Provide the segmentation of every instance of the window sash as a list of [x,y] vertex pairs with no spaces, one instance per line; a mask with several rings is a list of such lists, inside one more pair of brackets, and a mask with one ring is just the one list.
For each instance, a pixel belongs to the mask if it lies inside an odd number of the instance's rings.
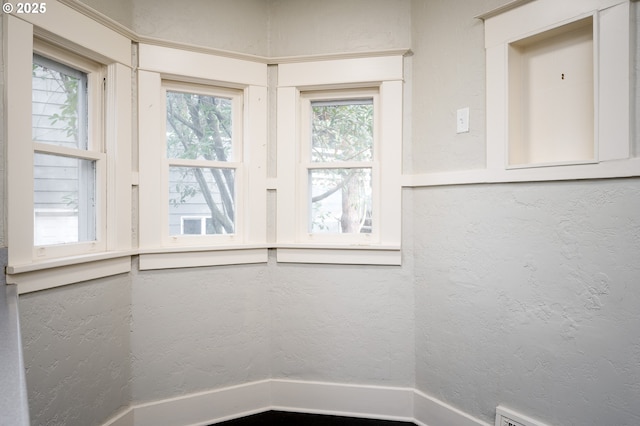
[[[208,236],[237,234],[237,193],[235,168],[226,168],[222,169],[197,167],[169,167],[169,174],[168,197],[169,204],[167,217],[170,237],[189,235],[182,233],[184,226],[179,226],[176,222],[177,217],[202,217],[207,214],[211,219],[212,229],[199,234]],[[206,190],[206,194],[202,193]]]
[[[305,242],[349,244],[379,244],[380,212],[380,198],[379,161],[377,161],[379,148],[379,91],[375,88],[355,88],[351,89],[301,92],[299,107],[298,166],[298,185],[297,204],[298,214],[297,237],[300,242]],[[323,170],[341,170],[344,169],[363,169],[370,170],[371,194],[370,206],[371,214],[370,221],[372,226],[369,232],[322,232],[314,231],[311,175],[314,171]],[[312,106],[368,105],[373,104],[373,110],[372,161],[348,161],[337,159],[333,161],[312,161]]]
[[[162,181],[165,188],[161,197],[162,206],[161,210],[162,218],[162,240],[172,246],[183,247],[207,245],[233,244],[235,240],[242,239],[243,228],[242,217],[244,187],[243,182],[244,167],[243,162],[237,160],[243,158],[243,91],[235,89],[170,80],[162,80],[161,85],[161,92],[163,135],[167,135],[167,99],[168,93],[182,93],[231,99],[231,155],[228,161],[170,157],[166,138],[163,143],[162,154]],[[170,229],[175,229],[175,224],[171,225],[173,217],[181,213],[175,212],[171,204],[170,191],[170,185],[176,185],[171,182],[172,169],[177,168],[205,169],[216,170],[227,170],[233,173],[233,188],[228,188],[232,199],[233,209],[232,217],[228,217],[232,222],[232,232],[228,232],[228,225],[224,227],[225,231],[214,233],[195,234],[182,234],[183,226],[180,226],[180,235]],[[205,213],[185,212],[184,216],[200,216]],[[208,214],[213,216],[214,212]]]
[[[103,151],[104,144],[102,130],[103,126],[104,100],[102,87],[105,74],[103,67],[98,64],[57,47],[53,47],[40,40],[34,40],[34,48],[33,63],[41,65],[74,77],[81,77],[79,84],[86,85],[86,90],[78,90],[77,144],[73,145],[50,143],[37,140],[32,141],[32,149],[34,161],[37,156],[57,156],[79,161],[78,164],[90,165],[93,182],[88,182],[79,174],[77,178],[79,202],[84,205],[78,213],[77,219],[70,219],[67,224],[72,224],[77,220],[77,237],[75,241],[64,238],[48,243],[37,227],[38,209],[35,203],[35,176],[32,182],[33,194],[33,257],[38,260],[70,256],[79,254],[106,251],[106,155]],[[32,94],[34,89],[33,84],[31,88]]]
[[[59,74],[61,78],[65,76],[74,78],[76,82],[75,92],[76,97],[75,104],[76,121],[71,129],[69,124],[66,129],[57,123],[61,121],[73,120],[73,117],[64,117],[65,112],[63,107],[52,116],[46,115],[47,106],[52,105],[51,100],[57,97],[59,102],[68,101],[69,93],[63,93],[59,90],[67,90],[66,85],[63,89],[61,86],[65,85],[65,81],[57,81],[58,89],[48,87],[47,80],[53,79],[44,75],[40,76],[41,81],[40,86],[45,86],[40,88],[32,87],[32,128],[34,135],[33,140],[45,144],[74,147],[80,149],[88,149],[88,119],[89,115],[88,100],[88,74],[58,62],[34,53],[33,63],[34,67],[33,83],[39,80],[35,69],[38,65],[42,70],[41,74],[49,74],[45,70],[50,70]],[[66,135],[50,140],[36,138],[36,129],[43,129],[40,125],[43,121],[50,126],[47,130],[60,134],[66,131]],[[39,92],[48,95],[43,101],[34,99]],[[41,105],[41,111],[36,111],[36,104]],[[75,132],[75,144],[70,138]],[[61,97],[68,98],[63,100]],[[35,120],[37,115],[39,119]]]
[[[308,173],[308,230],[310,234],[354,235],[366,233],[371,233],[374,226],[372,202],[373,198],[372,169],[365,167],[360,168],[350,168],[310,169]],[[339,185],[335,182],[336,178],[341,181]],[[328,186],[324,184],[327,181],[331,182]]]

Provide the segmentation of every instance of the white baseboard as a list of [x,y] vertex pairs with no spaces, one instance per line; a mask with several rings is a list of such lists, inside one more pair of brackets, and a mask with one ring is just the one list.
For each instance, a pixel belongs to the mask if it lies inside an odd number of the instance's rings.
[[134,418],[134,426],[199,426],[208,425],[222,421],[270,410],[271,405],[270,400],[270,380],[265,380],[209,391],[196,393],[178,397],[133,406]]
[[412,388],[346,384],[273,379],[260,381],[136,405],[107,421],[101,426],[205,426],[236,418],[271,410],[300,412],[413,422],[421,426],[493,426]]
[[414,422],[420,426],[493,426],[493,425],[475,418],[439,400],[429,396],[415,389],[414,394]]
[[337,415],[368,418],[408,421],[413,421],[413,388],[407,388],[358,385],[284,380],[272,380],[272,409],[277,410]]
[[134,422],[134,418],[133,409],[130,407],[125,410],[125,411],[118,414],[114,416],[101,426],[135,426]]

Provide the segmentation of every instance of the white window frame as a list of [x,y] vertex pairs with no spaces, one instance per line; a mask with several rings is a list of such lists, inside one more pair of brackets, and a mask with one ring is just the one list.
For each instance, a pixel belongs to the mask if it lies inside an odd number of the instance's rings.
[[[247,189],[244,185],[244,170],[242,158],[244,158],[242,139],[243,107],[243,95],[242,91],[224,88],[200,85],[163,80],[161,98],[164,103],[162,109],[166,113],[166,96],[168,91],[229,98],[232,102],[232,146],[233,157],[228,162],[201,160],[187,160],[168,158],[166,151],[166,137],[162,146],[153,146],[164,150],[164,155],[162,179],[163,188],[161,188],[163,199],[162,213],[166,222],[162,231],[163,240],[172,245],[187,247],[197,245],[207,246],[216,245],[233,245],[238,238],[242,238],[244,225],[243,221],[238,221],[238,212],[243,212],[245,208],[243,196],[237,196],[244,193]],[[235,174],[234,198],[235,202],[234,233],[215,235],[204,235],[197,237],[186,235],[169,235],[169,201],[168,197],[169,189],[169,171],[170,167],[185,167],[226,168],[234,170]],[[166,118],[160,122],[164,125],[163,134],[166,134]]]
[[33,150],[35,154],[58,155],[76,159],[96,161],[96,181],[95,240],[82,242],[52,245],[35,245],[33,255],[34,259],[42,260],[79,255],[80,254],[105,251],[106,247],[106,158],[107,158],[103,136],[104,96],[104,79],[106,79],[106,69],[101,65],[35,38],[33,45],[34,53],[87,74],[88,84],[88,98],[89,102],[87,114],[88,128],[88,144],[87,149],[62,147],[55,145],[33,141]]
[[[403,81],[403,56],[397,55],[372,57],[307,61],[283,64],[278,66],[277,119],[277,259],[280,262],[401,265],[401,180]],[[374,158],[372,164],[374,224],[375,230],[371,235],[308,233],[308,174],[309,164],[307,159],[309,136],[304,121],[308,115],[306,110],[309,100],[335,97],[336,93],[345,93],[347,99],[361,90],[368,90],[374,99],[375,116],[374,123]]]
[[[138,50],[139,64],[138,76],[140,167],[139,176],[140,216],[146,219],[140,223],[140,270],[249,263],[263,263],[267,261],[266,231],[266,203],[267,72],[266,64],[246,60],[141,43]],[[166,123],[166,89],[181,91],[190,87],[196,93],[212,94],[223,93],[225,89],[236,90],[242,101],[242,119],[238,131],[240,139],[235,161],[219,165],[236,169],[236,202],[235,233],[226,235],[182,236],[169,236],[168,223],[168,162],[166,156],[166,141],[165,126],[158,123]]]
[[[300,220],[298,224],[298,234],[302,243],[336,243],[366,245],[379,243],[380,236],[378,223],[380,216],[379,187],[380,183],[379,140],[379,133],[376,127],[380,119],[379,108],[379,94],[377,88],[369,88],[365,89],[328,90],[300,92],[300,155],[299,162],[298,191],[299,209],[302,217],[308,220]],[[372,188],[372,216],[373,228],[372,233],[312,233],[309,229],[309,221],[311,217],[308,174],[312,170],[330,168],[366,168],[371,169]],[[373,125],[373,160],[364,162],[349,161],[311,162],[311,134],[310,123],[311,105],[313,101],[336,100],[345,101],[372,98],[374,110]]]
[[[4,74],[5,103],[12,107],[5,109],[5,127],[4,138],[7,148],[7,240],[8,251],[7,282],[17,284],[19,294],[127,272],[131,269],[131,74],[131,42],[127,38],[58,2],[47,3],[47,14],[3,14]],[[93,110],[101,116],[90,117],[91,128],[99,133],[100,143],[84,153],[68,152],[60,148],[32,143],[31,120],[25,120],[31,113],[32,66],[34,52],[42,53],[56,61],[83,68],[82,61],[69,60],[68,52],[95,62],[106,68],[102,113],[94,104]],[[97,177],[102,208],[98,219],[101,224],[97,243],[34,247],[33,157],[35,151],[83,156],[98,161],[100,170]],[[53,46],[47,47],[35,40],[41,40]],[[56,273],[52,275],[50,268],[56,268]],[[98,80],[93,85],[102,86]]]

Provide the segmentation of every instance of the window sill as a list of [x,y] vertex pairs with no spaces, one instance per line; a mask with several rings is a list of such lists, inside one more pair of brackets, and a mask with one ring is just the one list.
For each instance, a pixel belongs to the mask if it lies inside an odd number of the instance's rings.
[[294,244],[281,244],[277,246],[277,261],[283,263],[339,264],[364,265],[380,265],[401,266],[402,255],[400,246],[366,246],[352,245],[348,246],[334,245],[326,245],[320,246],[316,245]]
[[18,293],[21,294],[38,291],[84,281],[131,272],[131,256],[136,253],[132,251],[117,251],[85,255],[43,261],[20,265],[8,265],[6,271],[8,284],[17,284]]
[[401,246],[325,245],[297,244],[288,244],[272,245],[258,244],[257,245],[206,247],[186,247],[182,249],[171,248],[132,250],[78,256],[61,259],[54,259],[22,265],[10,265],[6,267],[7,284],[17,284],[18,293],[23,294],[130,272],[131,268],[131,256],[139,255],[139,270],[174,269],[196,267],[268,263],[268,249],[277,249],[277,261],[283,263],[382,265],[401,266]]
[[245,245],[241,246],[197,247],[151,249],[139,251],[139,270],[145,270],[166,269],[196,267],[230,265],[258,263],[266,263],[268,259],[268,248],[264,245]]

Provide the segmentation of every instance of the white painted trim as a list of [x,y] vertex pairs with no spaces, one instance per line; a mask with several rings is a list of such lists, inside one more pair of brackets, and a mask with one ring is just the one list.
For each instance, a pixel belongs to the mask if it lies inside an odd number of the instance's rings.
[[200,79],[206,81],[216,81],[229,84],[234,84],[242,87],[251,85],[267,87],[267,79],[266,64],[257,62],[178,49],[145,44],[140,44],[138,53],[139,61],[139,69],[152,72],[160,73],[164,76],[177,76],[181,79],[188,78]]
[[[51,35],[54,41],[59,42],[67,48],[83,55],[107,64],[117,62],[131,67],[131,42],[128,38],[86,15],[56,1],[46,3],[47,9],[45,14],[27,14],[15,15],[37,27],[35,31],[45,30],[47,36]],[[80,47],[80,52],[73,47]],[[86,37],[90,33],[93,37]]]
[[403,175],[402,180],[403,187],[421,187],[474,184],[555,181],[640,177],[640,157],[626,160],[620,160],[591,164],[567,165],[559,167],[553,167],[503,170],[480,169],[460,171],[439,172],[409,175]]
[[132,69],[123,65],[115,63],[107,66],[106,111],[106,120],[104,124],[105,142],[107,158],[107,176],[109,180],[107,184],[106,205],[107,242],[107,250],[111,251],[122,250],[130,250],[132,246],[131,230],[132,226],[132,202],[131,195],[132,176],[130,172],[133,168],[131,151],[132,147],[132,118],[133,114],[131,98],[132,94]]
[[[12,105],[5,112],[5,140],[12,142],[7,144],[7,209],[9,258],[8,281],[18,284],[18,292],[24,293],[127,272],[131,270],[131,180],[131,41],[92,19],[57,2],[49,2],[46,13],[39,14],[3,15],[3,40],[5,52],[5,105]],[[90,118],[94,132],[92,151],[84,153],[37,145],[34,151],[70,154],[74,157],[98,160],[98,221],[97,242],[36,247],[34,253],[33,240],[33,199],[23,195],[33,192],[33,160],[34,144],[29,143],[31,130],[22,118],[30,115],[32,53],[51,43],[56,46],[45,48],[53,57],[68,60],[74,54],[82,55],[82,59],[72,58],[70,66],[78,61],[79,69],[89,72],[95,95],[91,110],[97,115]],[[107,111],[102,111],[96,105],[103,105],[103,73],[101,69],[85,68],[85,58],[100,62],[107,71]],[[45,43],[34,43],[34,36],[41,38]],[[103,132],[104,119],[109,128]],[[106,132],[106,155],[103,137]]]
[[123,251],[114,251],[94,253],[55,259],[49,259],[38,262],[14,265],[9,265],[5,268],[8,275],[19,274],[53,268],[68,266],[117,258],[130,257],[137,254],[137,252],[133,250],[127,250]]
[[50,268],[30,271],[17,274],[7,274],[7,283],[14,284],[18,284],[18,290],[19,294],[23,294],[66,285],[130,272],[131,268],[131,261],[129,256],[125,256],[89,262],[80,263],[62,266],[57,268]]
[[485,16],[485,47],[487,48],[519,39],[521,39],[559,25],[564,22],[569,22],[579,15],[599,10],[604,10],[623,3],[628,3],[629,0],[572,0],[563,2],[562,7],[558,7],[558,3],[554,0],[538,0],[534,1],[515,1],[512,8],[509,4],[505,5],[503,10],[498,11],[491,16]]
[[201,392],[132,406],[135,426],[202,426],[269,410],[271,406],[270,397],[270,380],[264,380],[208,391]]
[[33,210],[33,162],[31,125],[12,125],[11,123],[25,123],[24,117],[31,117],[31,88],[33,52],[33,26],[13,15],[2,14],[4,69],[4,137],[6,157],[3,162],[6,167],[6,180],[5,184],[6,198],[6,227],[9,265],[32,262],[34,237],[32,221],[29,216]]
[[[401,164],[403,85],[403,56],[392,56],[320,61],[316,60],[278,65],[277,110],[277,178],[272,183],[278,193],[276,222],[278,251],[276,259],[280,262],[399,265],[401,261],[401,252],[370,250],[374,246],[399,247],[401,242]],[[307,204],[307,168],[303,160],[304,150],[301,144],[303,130],[305,92],[312,90],[324,91],[311,96],[320,98],[338,89],[344,90],[344,97],[349,98],[351,89],[373,89],[377,119],[375,155],[379,158],[372,165],[374,188],[374,233],[366,235],[309,234],[306,230]],[[326,245],[340,245],[346,248],[327,249]],[[303,246],[315,245],[318,250],[309,250]]]
[[301,247],[291,248],[278,248],[276,253],[277,257],[277,262],[293,263],[335,264],[376,265],[390,265],[397,266],[401,265],[402,255],[400,248],[394,249],[382,249],[373,247],[328,248],[318,247],[310,248],[308,246],[305,248]]
[[247,383],[134,405],[105,422],[102,426],[203,426],[271,410],[412,422],[422,426],[493,426],[458,409],[411,387],[386,386],[279,379],[266,379]]
[[368,385],[343,384],[320,382],[315,382],[273,379],[271,385],[272,410],[289,411],[369,418],[405,421],[413,421],[413,389],[409,388],[389,387]]
[[132,407],[128,407],[127,409],[120,413],[110,418],[107,422],[102,424],[102,426],[135,426],[134,416],[134,412]]
[[180,251],[140,254],[139,259],[139,269],[144,270],[165,269],[176,268],[210,266],[259,263],[267,263],[268,259],[268,250],[264,248],[242,249],[242,247],[235,247],[233,248],[224,250]]
[[505,12],[512,9],[519,7],[524,4],[529,2],[533,0],[512,0],[511,2],[490,10],[474,17],[477,19],[485,20],[487,19]]
[[399,80],[403,80],[403,60],[401,55],[395,56],[358,58],[331,60],[309,60],[305,62],[298,62],[278,65],[278,87],[295,87],[299,88],[332,85],[358,84],[376,82]]
[[[630,41],[630,0],[568,0],[560,7],[552,0],[538,0],[533,2],[518,2],[518,6],[491,16],[485,20],[486,76],[487,93],[486,106],[487,128],[486,132],[487,148],[486,154],[487,168],[498,171],[511,166],[505,154],[509,144],[508,124],[510,111],[508,105],[510,97],[509,92],[510,47],[512,43],[555,29],[588,16],[593,16],[594,24],[593,42],[594,46],[594,126],[594,137],[597,142],[595,158],[601,163],[628,159],[630,152],[630,81],[629,77]],[[565,167],[573,169],[571,165],[531,163],[530,167],[548,166],[550,176],[555,173],[552,168]],[[557,180],[552,178],[542,178],[541,180]]]
[[[265,64],[189,51],[184,51],[159,46],[139,45],[140,68],[138,72],[138,128],[140,151],[139,195],[140,217],[147,218],[139,224],[141,253],[172,247],[173,254],[153,254],[141,256],[141,268],[154,269],[266,262],[266,250],[250,253],[243,244],[256,245],[265,243],[267,233],[266,212],[267,202],[266,179],[267,91],[267,68]],[[165,146],[156,142],[164,139],[164,88],[175,88],[174,83],[168,83],[164,78],[181,82],[177,87],[188,87],[188,83],[203,83],[208,86],[195,88],[196,92],[212,90],[216,92],[229,88],[238,89],[237,112],[242,114],[242,131],[237,130],[234,134],[239,136],[234,149],[239,153],[234,163],[224,163],[236,169],[237,214],[235,235],[202,236],[196,239],[183,236],[169,237],[168,232],[167,174],[169,164],[166,159]],[[198,253],[194,253],[191,260],[180,252],[188,252],[193,247],[198,247]],[[221,246],[231,249],[230,253],[222,253],[216,249]],[[209,167],[214,163],[206,162]]]
[[464,412],[441,401],[425,394],[418,390],[414,390],[414,422],[422,426],[448,426],[452,425],[459,426],[493,426],[488,423],[473,417]]

